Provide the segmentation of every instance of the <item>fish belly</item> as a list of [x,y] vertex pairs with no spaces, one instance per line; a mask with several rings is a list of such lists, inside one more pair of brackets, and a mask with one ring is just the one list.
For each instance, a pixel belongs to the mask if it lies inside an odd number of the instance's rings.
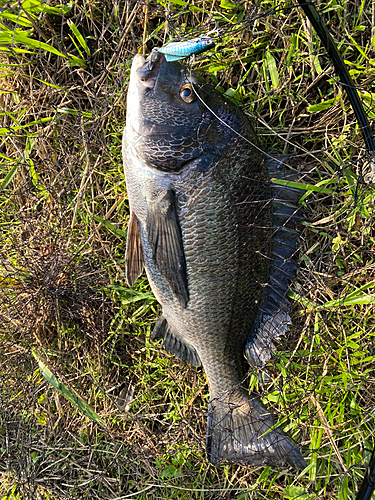
[[173,303],[162,309],[170,325],[196,349],[209,378],[211,394],[217,395],[240,383],[242,378],[240,358],[250,329],[255,321],[265,292],[264,284],[268,278],[269,264],[267,257],[270,253],[271,211],[267,212],[267,205],[257,198],[267,199],[268,184],[262,179],[255,179],[250,164],[222,162],[209,172],[192,171],[183,181],[174,183],[178,204],[178,212],[183,238],[188,280],[189,300],[186,308],[182,310]]

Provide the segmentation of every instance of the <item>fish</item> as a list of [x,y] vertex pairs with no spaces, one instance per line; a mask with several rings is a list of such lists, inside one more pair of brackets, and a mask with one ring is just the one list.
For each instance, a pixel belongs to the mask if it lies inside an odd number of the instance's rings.
[[284,462],[298,470],[307,466],[297,446],[281,429],[275,427],[275,420],[256,394],[249,391],[244,384],[249,367],[262,367],[271,359],[275,342],[289,330],[290,320],[287,295],[290,281],[297,267],[293,259],[299,234],[296,228],[299,216],[296,204],[301,195],[301,190],[271,183],[270,178],[286,179],[281,160],[266,161],[249,118],[234,104],[197,74],[178,62],[168,62],[160,50],[154,49],[146,60],[139,54],[133,58],[127,98],[127,116],[122,149],[130,212],[125,259],[127,283],[132,287],[145,268],[151,288],[163,310],[152,332],[152,339],[162,339],[164,348],[182,360],[195,366],[203,365],[209,384],[210,396],[207,421],[206,452],[209,462],[216,465],[223,460],[235,463],[281,466]]
[[193,39],[180,42],[172,42],[158,49],[164,55],[167,62],[173,61],[177,61],[188,57],[192,55],[199,54],[213,47],[215,44],[214,40],[208,36],[202,36]]

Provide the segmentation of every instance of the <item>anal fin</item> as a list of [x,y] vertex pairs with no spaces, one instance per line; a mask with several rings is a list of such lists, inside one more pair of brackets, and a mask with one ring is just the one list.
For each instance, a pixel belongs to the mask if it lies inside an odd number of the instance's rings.
[[172,332],[165,317],[161,315],[156,323],[151,337],[153,340],[158,339],[163,339],[163,347],[169,352],[173,353],[181,360],[195,366],[201,366],[201,361],[197,352],[193,347],[184,341],[176,334]]

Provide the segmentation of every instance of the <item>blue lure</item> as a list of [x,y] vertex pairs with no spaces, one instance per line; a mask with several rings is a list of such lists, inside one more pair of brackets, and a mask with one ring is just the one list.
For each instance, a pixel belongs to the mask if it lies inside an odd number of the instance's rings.
[[192,55],[200,53],[207,50],[215,45],[214,39],[206,36],[204,37],[200,37],[186,41],[180,42],[172,42],[161,48],[157,50],[164,55],[167,62],[176,61],[186,58]]

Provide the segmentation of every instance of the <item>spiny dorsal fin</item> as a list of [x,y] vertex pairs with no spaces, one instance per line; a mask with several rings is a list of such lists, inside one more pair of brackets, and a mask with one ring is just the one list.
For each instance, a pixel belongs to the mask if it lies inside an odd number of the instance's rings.
[[175,354],[178,358],[195,366],[201,366],[201,361],[197,352],[193,347],[180,339],[180,337],[172,332],[165,317],[161,315],[156,323],[151,337],[153,340],[158,339],[163,339],[163,347],[169,352]]
[[169,285],[183,307],[185,307],[189,299],[187,282],[186,265],[181,231],[178,220],[175,201],[174,194],[170,189],[159,193],[154,200],[148,200],[148,210],[146,224],[146,231],[147,237],[153,252],[153,257],[162,274],[166,279]]
[[141,240],[138,229],[137,220],[135,214],[131,211],[130,218],[128,228],[126,250],[125,258],[126,266],[126,278],[129,285],[133,286],[137,278],[142,274],[143,270],[144,260]]

